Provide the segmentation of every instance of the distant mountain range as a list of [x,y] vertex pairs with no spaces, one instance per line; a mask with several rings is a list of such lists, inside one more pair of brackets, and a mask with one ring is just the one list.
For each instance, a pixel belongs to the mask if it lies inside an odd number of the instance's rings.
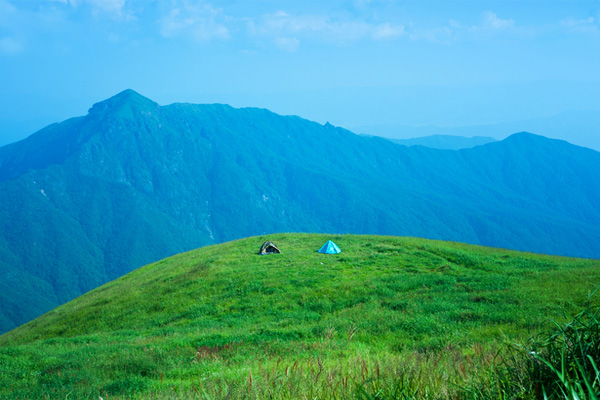
[[571,143],[600,151],[600,111],[595,110],[587,111],[567,111],[548,117],[491,124],[449,127],[431,126],[374,125],[357,127],[356,131],[366,134],[375,135],[393,139],[422,141],[424,137],[462,137],[469,138],[479,136],[498,138],[504,138],[510,133],[525,131],[541,134],[550,138],[559,138],[568,136]]
[[424,146],[432,148],[441,149],[457,150],[466,148],[470,148],[481,145],[491,143],[497,141],[494,138],[481,136],[467,137],[451,135],[431,135],[422,137],[406,139],[387,139],[395,143],[408,146]]
[[585,257],[600,257],[600,152],[526,133],[514,134],[505,140],[456,151],[400,146],[382,138],[360,136],[329,124],[322,125],[293,116],[281,116],[264,109],[236,109],[226,105],[173,104],[163,107],[129,89],[92,107],[88,114],[46,127],[26,139],[0,148],[0,331],[6,331],[94,287],[152,261],[201,246],[253,235],[290,231],[405,235],[456,241],[544,253]]

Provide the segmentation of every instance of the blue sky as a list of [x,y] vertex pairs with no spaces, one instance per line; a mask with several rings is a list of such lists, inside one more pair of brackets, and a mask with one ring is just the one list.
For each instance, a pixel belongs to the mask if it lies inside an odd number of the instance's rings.
[[[402,127],[426,126],[453,127],[506,123],[546,118],[575,111],[598,115],[600,111],[600,0],[407,1],[385,0],[312,1],[236,0],[0,0],[0,145],[14,141],[51,122],[85,114],[90,106],[129,87],[163,105],[175,102],[227,103],[237,107],[251,106],[268,108],[278,113],[298,115],[322,123],[328,122],[359,132],[402,137]],[[562,133],[556,131],[551,135],[577,142],[567,126]],[[589,131],[588,138],[595,135],[600,148],[599,131]]]

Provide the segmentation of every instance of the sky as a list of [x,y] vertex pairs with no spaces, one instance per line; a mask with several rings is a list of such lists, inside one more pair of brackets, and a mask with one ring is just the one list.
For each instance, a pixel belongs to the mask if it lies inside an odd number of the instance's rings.
[[467,1],[335,0],[329,1],[217,0],[0,0],[0,145],[16,141],[50,123],[85,114],[92,104],[130,88],[162,105],[178,102],[201,103],[226,103],[236,107],[263,107],[284,115],[297,115],[321,123],[330,122],[358,133],[379,134],[392,137],[406,137],[414,127],[431,127],[431,134],[451,128],[470,127],[469,132],[487,133],[486,127],[495,126],[494,136],[509,135],[498,128],[517,129],[533,126],[549,135],[600,150],[600,133],[597,122],[600,111],[600,0],[485,0]]

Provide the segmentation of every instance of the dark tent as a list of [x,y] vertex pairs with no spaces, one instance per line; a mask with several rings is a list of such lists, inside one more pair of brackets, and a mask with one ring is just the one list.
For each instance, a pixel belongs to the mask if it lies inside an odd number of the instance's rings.
[[273,242],[270,241],[266,241],[268,242],[263,243],[259,252],[260,255],[275,253],[281,253],[281,252],[278,248]]

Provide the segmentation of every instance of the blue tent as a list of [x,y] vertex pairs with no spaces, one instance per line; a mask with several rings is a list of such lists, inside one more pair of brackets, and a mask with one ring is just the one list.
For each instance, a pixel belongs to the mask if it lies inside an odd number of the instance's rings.
[[341,252],[340,248],[333,242],[329,239],[318,251],[319,253],[328,254],[336,254]]

